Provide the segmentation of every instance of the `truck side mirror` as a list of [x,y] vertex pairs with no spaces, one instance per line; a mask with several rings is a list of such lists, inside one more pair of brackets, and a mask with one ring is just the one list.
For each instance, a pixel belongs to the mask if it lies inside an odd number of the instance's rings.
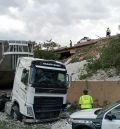
[[68,87],[70,87],[72,81],[72,77],[75,73],[70,74],[72,75],[68,75],[69,80],[69,84]]
[[69,74],[66,75],[67,81],[67,86],[70,87],[72,79],[70,75],[69,77]]
[[116,117],[114,114],[111,113],[107,113],[109,114],[106,114],[105,119],[111,120],[112,122],[112,120],[117,118]]

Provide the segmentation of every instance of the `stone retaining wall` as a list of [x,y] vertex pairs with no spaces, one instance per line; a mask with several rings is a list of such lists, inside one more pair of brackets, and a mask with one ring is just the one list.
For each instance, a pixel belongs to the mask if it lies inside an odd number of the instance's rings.
[[87,88],[89,92],[89,94],[93,97],[95,106],[101,105],[102,106],[115,101],[120,100],[120,81],[73,81],[70,88],[68,88],[68,93],[67,95],[68,101],[72,103],[77,102],[79,101],[79,97],[82,95],[82,91]]

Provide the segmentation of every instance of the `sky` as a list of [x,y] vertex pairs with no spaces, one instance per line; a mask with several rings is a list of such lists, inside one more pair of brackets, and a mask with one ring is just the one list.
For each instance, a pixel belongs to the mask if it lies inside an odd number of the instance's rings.
[[0,40],[29,40],[39,42],[44,42],[51,39],[55,42],[59,43],[62,46],[69,46],[70,40],[72,40],[73,44],[76,44],[79,40],[85,36],[86,36],[92,39],[95,39],[99,37],[105,37],[107,28],[108,26],[111,30],[111,34],[114,35],[118,33],[119,33],[119,31],[118,27],[120,24],[120,17],[119,13],[120,7],[120,0],[0,0]]

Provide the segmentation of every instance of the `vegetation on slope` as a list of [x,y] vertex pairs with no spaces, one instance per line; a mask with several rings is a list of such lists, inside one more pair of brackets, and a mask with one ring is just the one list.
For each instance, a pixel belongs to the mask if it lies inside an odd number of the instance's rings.
[[88,64],[86,64],[84,68],[85,68],[86,72],[85,74],[81,74],[79,77],[80,79],[84,79],[90,76],[92,76],[92,74],[97,72],[97,70],[101,70],[99,69],[107,71],[108,69],[115,68],[117,76],[118,75],[120,74],[120,36],[118,36],[114,38],[109,40],[106,46],[107,47],[105,47],[101,49],[99,55],[101,56],[98,58],[93,58],[88,60]]
[[87,46],[83,48],[82,47],[77,49],[76,52],[77,53],[72,56],[72,61],[71,59],[70,63],[79,62],[79,61],[91,59],[95,57],[99,52],[99,46],[95,44],[93,45]]

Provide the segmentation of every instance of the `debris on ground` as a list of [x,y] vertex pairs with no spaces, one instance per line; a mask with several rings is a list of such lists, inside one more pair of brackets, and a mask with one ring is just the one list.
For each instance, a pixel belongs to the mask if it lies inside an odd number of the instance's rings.
[[6,115],[8,114],[1,112],[0,113],[0,129],[68,129],[70,128],[66,128],[66,124],[67,120],[65,119],[61,119],[57,121],[49,123],[34,124],[24,124],[24,123],[19,121],[15,121],[10,118],[11,117]]
[[7,93],[2,91],[0,91],[0,111],[4,111],[5,105],[5,103],[11,98],[7,97]]

